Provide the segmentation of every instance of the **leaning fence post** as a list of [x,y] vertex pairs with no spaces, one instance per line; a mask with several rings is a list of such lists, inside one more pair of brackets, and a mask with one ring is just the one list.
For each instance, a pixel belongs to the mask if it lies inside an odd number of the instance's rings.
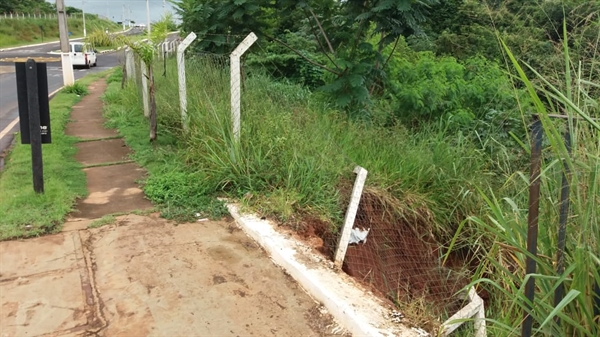
[[177,48],[177,61],[178,75],[179,89],[180,107],[183,128],[186,132],[188,127],[187,110],[187,103],[186,80],[186,74],[184,53],[186,49],[197,37],[195,33],[191,32],[181,43]]
[[334,258],[334,268],[341,269],[349,242],[352,229],[357,212],[363,189],[366,179],[368,171],[357,165],[354,170],[357,175],[353,188],[349,205],[346,213],[340,238]]
[[144,114],[145,118],[150,116],[148,88],[148,78],[146,63],[142,60],[140,60],[141,70],[142,91],[143,101]]
[[236,48],[230,55],[230,77],[231,99],[231,111],[233,134],[235,141],[239,143],[241,124],[240,126],[241,95],[241,68],[240,63],[241,57],[257,39],[257,37],[254,33],[250,33]]

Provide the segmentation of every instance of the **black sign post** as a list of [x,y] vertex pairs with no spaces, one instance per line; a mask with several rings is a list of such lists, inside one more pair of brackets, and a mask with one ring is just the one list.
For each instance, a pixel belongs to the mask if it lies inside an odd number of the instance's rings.
[[51,142],[49,107],[46,63],[36,63],[33,59],[29,59],[25,62],[19,62],[15,63],[16,69],[17,89],[20,121],[21,139],[22,144],[31,144],[33,180],[33,185],[35,193],[44,193],[44,188],[43,169],[42,144]]

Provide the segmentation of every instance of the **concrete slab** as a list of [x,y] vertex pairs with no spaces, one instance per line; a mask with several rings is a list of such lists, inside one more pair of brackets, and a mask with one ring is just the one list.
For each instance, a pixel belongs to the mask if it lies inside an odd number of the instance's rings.
[[113,129],[108,129],[104,127],[105,119],[93,119],[89,120],[75,120],[67,124],[65,131],[66,134],[77,137],[81,139],[98,139],[105,138],[114,137],[118,136],[118,132]]
[[324,336],[337,336],[346,334],[330,317],[320,311],[319,306],[294,282],[272,263],[256,243],[251,240],[231,223],[221,222],[208,222],[174,225],[161,219],[132,215],[117,217],[117,224],[83,232],[89,234],[89,238],[83,237],[93,252],[93,259],[96,263],[95,275],[96,287],[104,305],[103,314],[109,325],[100,332],[102,336]]
[[[32,276],[19,278],[9,282],[0,282],[0,292],[2,299],[0,314],[0,336],[36,336],[58,332],[87,325],[87,316],[85,306],[85,297],[82,290],[80,272],[76,269],[40,276]],[[28,267],[19,269],[29,273]]]
[[83,164],[84,166],[108,163],[112,163],[127,160],[130,152],[128,148],[122,139],[111,139],[107,140],[103,140],[77,143],[76,146],[78,149],[77,155],[75,156],[76,160]]
[[145,199],[143,191],[139,188],[136,182],[144,177],[145,171],[133,163],[125,164],[84,169],[87,177],[87,184],[89,193],[88,197],[78,202],[76,206],[77,211],[73,212],[69,217],[81,219],[94,219],[99,218],[105,215],[123,212],[130,212],[136,210],[147,210],[153,207],[150,201]]
[[97,105],[91,106],[88,104],[84,105],[81,103],[72,107],[72,111],[70,117],[72,121],[88,122],[102,120],[104,123],[103,116],[103,110],[102,105]]
[[77,265],[77,260],[74,252],[76,244],[72,235],[57,234],[28,240],[3,242],[0,246],[0,282],[26,276],[50,272],[63,269],[75,268]]

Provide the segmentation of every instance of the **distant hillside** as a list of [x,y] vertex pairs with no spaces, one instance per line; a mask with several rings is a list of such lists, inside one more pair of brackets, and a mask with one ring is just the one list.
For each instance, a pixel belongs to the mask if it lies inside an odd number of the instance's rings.
[[[58,22],[56,18],[49,19],[31,18],[26,18],[22,19],[0,19],[0,48],[31,44],[44,42],[55,41],[59,39]],[[105,20],[100,18],[96,15],[86,14],[86,29],[89,34],[97,30],[103,30],[108,29],[111,31],[117,31],[121,29],[121,26],[111,21]],[[83,21],[81,16],[68,19],[68,30],[72,33],[72,37],[83,37]]]
[[46,0],[0,0],[0,13],[47,13],[56,12],[55,5],[45,1]]

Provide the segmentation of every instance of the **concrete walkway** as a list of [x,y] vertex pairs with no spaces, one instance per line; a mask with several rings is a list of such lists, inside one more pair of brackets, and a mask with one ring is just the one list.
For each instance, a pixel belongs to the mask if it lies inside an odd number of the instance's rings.
[[177,225],[159,218],[156,214],[145,216],[129,214],[116,217],[112,223],[98,228],[87,228],[93,220],[108,214],[152,208],[135,182],[144,176],[144,171],[128,160],[128,149],[114,130],[108,130],[103,127],[101,95],[107,85],[101,80],[92,85],[90,92],[73,110],[72,121],[66,131],[87,141],[79,143],[77,159],[84,164],[88,180],[89,196],[79,202],[62,233],[28,240],[0,242],[0,336],[298,336],[324,336],[345,335],[324,308],[314,301],[288,276],[275,266],[258,245],[239,230],[233,221],[201,222]]

